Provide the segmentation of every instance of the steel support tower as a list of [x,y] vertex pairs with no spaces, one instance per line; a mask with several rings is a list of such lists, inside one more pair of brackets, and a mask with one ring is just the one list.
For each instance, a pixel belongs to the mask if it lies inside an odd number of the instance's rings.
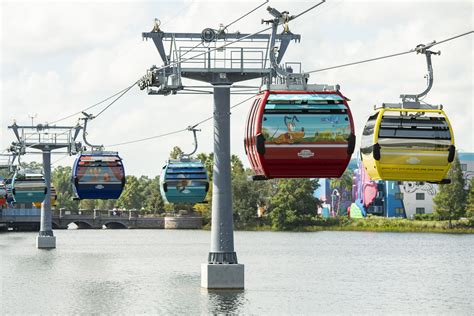
[[7,128],[14,130],[13,131],[18,142],[12,142],[12,146],[19,155],[28,154],[27,149],[36,149],[42,151],[43,165],[43,171],[47,189],[46,197],[41,205],[40,230],[36,240],[36,246],[40,249],[47,249],[56,248],[56,239],[52,230],[51,189],[51,152],[59,149],[66,148],[65,154],[76,154],[81,147],[81,143],[75,141],[82,127],[80,125],[72,126],[52,126],[39,124],[36,126],[20,126],[15,123]]
[[[233,83],[253,79],[262,78],[262,84],[270,84],[283,72],[277,69],[290,42],[300,40],[300,35],[290,33],[287,23],[291,18],[286,11],[282,13],[269,7],[268,10],[275,18],[265,22],[272,25],[272,34],[252,34],[229,33],[224,29],[215,30],[207,27],[200,33],[173,33],[163,32],[160,28],[159,21],[155,19],[155,26],[151,32],[142,33],[143,39],[152,39],[163,62],[163,67],[152,66],[138,83],[141,89],[147,89],[148,94],[161,95],[177,94],[187,90],[182,81],[182,77],[209,83],[214,102],[214,155],[211,242],[208,262],[201,267],[201,286],[208,289],[244,288],[244,266],[239,264],[234,247],[231,175],[230,126],[230,100],[231,88],[237,88]],[[276,34],[277,26],[286,23],[282,33]],[[165,42],[169,42],[169,56],[165,50]]]

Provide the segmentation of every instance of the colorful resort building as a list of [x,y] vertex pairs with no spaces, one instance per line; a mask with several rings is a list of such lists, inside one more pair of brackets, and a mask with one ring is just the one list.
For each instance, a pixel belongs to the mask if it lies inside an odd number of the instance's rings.
[[[319,179],[319,188],[315,191],[314,195],[323,202],[323,206],[318,211],[322,216],[327,217],[337,215],[349,215],[352,217],[364,217],[370,214],[378,216],[412,218],[416,214],[429,214],[434,212],[434,204],[433,199],[438,191],[438,185],[424,182],[373,181],[368,176],[360,161],[353,159],[348,167],[354,171],[352,190],[348,191],[343,189],[331,189],[331,179]],[[474,153],[457,153],[467,186],[470,180],[474,175]]]

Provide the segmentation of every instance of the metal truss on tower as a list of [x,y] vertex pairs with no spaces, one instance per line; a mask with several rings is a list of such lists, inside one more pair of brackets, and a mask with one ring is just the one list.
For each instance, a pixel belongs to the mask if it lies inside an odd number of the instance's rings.
[[81,149],[82,145],[75,140],[83,127],[79,125],[73,126],[51,126],[47,124],[39,124],[35,126],[20,126],[15,123],[8,127],[12,130],[18,141],[12,143],[11,151],[19,155],[27,154],[29,149],[36,149],[42,151],[43,161],[43,170],[46,187],[46,195],[41,207],[40,229],[36,244],[38,248],[56,248],[56,240],[52,230],[51,192],[51,152],[60,149],[66,149],[66,153],[70,155],[75,154]]
[[[229,33],[222,26],[217,30],[208,27],[200,33],[181,33],[165,32],[161,30],[157,21],[152,31],[142,33],[142,38],[153,40],[163,63],[162,67],[152,66],[138,84],[141,89],[147,89],[148,94],[168,95],[184,91],[199,93],[206,92],[183,86],[182,77],[214,84],[228,84],[253,79],[262,78],[262,84],[270,84],[277,81],[280,74],[272,60],[279,64],[283,58],[291,41],[300,42],[301,35],[292,33],[287,26],[290,16],[285,12],[281,13],[270,6],[267,10],[276,18],[265,22],[273,25],[265,30],[273,29],[272,34],[263,34],[259,32],[251,34],[244,34],[239,32]],[[301,69],[301,63],[288,63],[280,67],[291,73],[295,65]],[[285,23],[282,33],[276,34],[277,26]],[[236,88],[248,89],[248,87],[232,86]]]

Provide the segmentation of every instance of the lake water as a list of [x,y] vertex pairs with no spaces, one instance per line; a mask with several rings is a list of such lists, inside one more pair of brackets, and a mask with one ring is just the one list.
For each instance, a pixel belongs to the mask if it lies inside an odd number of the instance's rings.
[[284,233],[268,232],[236,232],[235,240],[239,262],[245,264],[246,289],[242,291],[209,292],[200,288],[200,264],[206,261],[209,249],[210,231],[139,230],[56,230],[57,248],[53,250],[39,250],[35,248],[35,233],[0,233],[0,273],[1,279],[0,314],[75,314],[80,313],[161,314],[254,314],[258,315],[315,314],[441,314],[472,315],[474,310],[473,276],[474,258],[474,235],[349,232]]

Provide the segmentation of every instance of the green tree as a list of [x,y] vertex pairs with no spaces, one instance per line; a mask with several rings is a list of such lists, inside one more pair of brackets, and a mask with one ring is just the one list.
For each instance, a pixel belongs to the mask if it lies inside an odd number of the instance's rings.
[[97,209],[98,200],[92,199],[83,199],[85,200],[80,200],[79,207],[81,209],[90,210]]
[[150,194],[152,180],[147,176],[142,175],[137,179],[138,183],[138,191],[140,195],[141,205],[142,206],[138,209],[140,213],[140,214],[144,215],[148,210],[147,209],[146,201],[148,197]]
[[[11,157],[5,157],[7,156],[3,157],[0,163],[1,164],[0,171],[0,179],[11,179],[15,173],[16,165],[12,164]],[[14,159],[16,164],[18,161],[18,157]]]
[[252,173],[250,170],[245,170],[242,162],[236,155],[232,155],[231,159],[232,173],[233,210],[235,222],[237,227],[244,227],[258,223],[257,210],[258,206],[265,206],[269,204],[267,200],[270,193],[271,181],[248,181],[248,175]]
[[142,205],[143,201],[140,190],[138,178],[134,176],[126,176],[126,184],[122,193],[120,197],[117,201],[117,206],[127,209],[135,209],[140,210]]
[[170,157],[173,159],[177,159],[184,153],[181,149],[180,147],[176,146],[175,146],[170,153]]
[[235,176],[239,176],[244,175],[245,177],[245,170],[242,162],[238,156],[233,154],[232,156],[231,154],[231,172],[233,177]]
[[13,173],[9,171],[7,167],[0,169],[0,178],[2,178],[7,179],[12,177],[13,175]]
[[[330,185],[331,190],[332,190],[336,189],[339,193],[340,194],[339,198],[343,198],[341,197],[344,196],[344,192],[347,192],[350,196],[352,191],[353,179],[354,171],[347,167],[341,177],[332,179],[331,178]],[[340,203],[336,203],[339,207],[334,211],[339,215],[347,214],[346,210],[341,210],[340,207]]]
[[451,220],[457,219],[465,214],[466,197],[465,182],[458,157],[456,157],[448,173],[447,178],[451,180],[451,184],[443,184],[439,185],[439,190],[433,200],[435,205],[434,204],[435,211],[441,219],[449,219],[449,227],[452,227]]
[[165,204],[165,206],[164,208],[166,212],[174,213],[176,214],[180,211],[184,211],[191,212],[193,211],[196,204],[182,203],[168,203],[170,204]]
[[204,225],[211,223],[212,204],[213,182],[212,184],[213,176],[213,153],[205,154],[207,153],[198,153],[197,158],[203,163],[208,175],[209,181],[209,190],[206,196],[206,203],[194,204],[194,210],[201,214],[203,221]]
[[203,203],[195,204],[194,206],[194,210],[201,214],[203,218],[203,224],[205,225],[211,222],[212,204],[212,195],[213,189],[212,182],[210,182],[209,185],[209,190],[207,193],[206,198],[206,202],[208,203]]
[[42,163],[38,163],[38,162],[33,161],[31,162],[22,162],[20,163],[20,167],[34,169],[38,169],[42,170],[43,166]]
[[110,199],[108,200],[95,200],[96,202],[95,207],[96,209],[105,210],[112,210],[115,206],[117,202],[117,200],[115,199]]
[[353,178],[354,172],[351,168],[347,168],[344,172],[342,176],[338,178],[331,179],[330,184],[331,189],[337,189],[341,192],[345,191],[346,192],[351,192],[353,183]]
[[197,159],[199,159],[204,165],[207,171],[208,175],[210,181],[212,181],[213,173],[213,169],[214,157],[213,153],[205,154],[207,153],[201,153],[197,155]]
[[144,207],[148,210],[152,211],[154,215],[155,214],[160,213],[163,211],[164,207],[164,202],[160,192],[159,181],[159,176],[156,176],[149,184],[148,186],[147,195],[145,199]]
[[231,160],[232,193],[233,198],[232,200],[234,216],[237,225],[247,225],[255,219],[258,199],[258,193],[252,190],[251,182],[248,181],[242,161],[236,155],[232,155]]
[[73,201],[74,193],[71,180],[72,172],[72,168],[68,166],[67,167],[59,166],[52,171],[52,181],[56,190],[57,194],[57,202],[56,209],[64,208],[68,210],[78,210],[79,206],[78,201]]
[[269,199],[272,206],[270,214],[272,225],[275,229],[289,229],[305,223],[316,213],[317,206],[319,202],[313,195],[318,185],[315,180],[307,179],[282,179],[278,181],[275,194]]
[[473,176],[470,180],[470,183],[468,193],[466,209],[466,216],[469,217],[474,217],[474,178]]
[[257,208],[259,204],[260,198],[259,192],[255,190],[253,183],[247,180],[246,176],[238,175],[240,176],[234,176],[232,180],[233,204],[233,209],[235,221],[237,226],[244,227],[249,225],[255,223],[257,216]]

